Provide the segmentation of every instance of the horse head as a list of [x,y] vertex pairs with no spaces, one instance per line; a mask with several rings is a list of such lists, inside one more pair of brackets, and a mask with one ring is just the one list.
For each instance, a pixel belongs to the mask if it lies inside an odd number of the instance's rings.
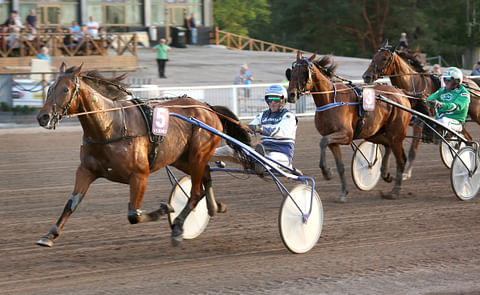
[[301,52],[297,52],[297,57],[296,61],[292,64],[292,68],[288,68],[286,71],[286,76],[289,82],[289,85],[287,91],[288,97],[287,101],[290,103],[296,103],[298,100],[300,95],[307,91],[311,90],[313,86],[312,75],[312,71],[314,71],[314,66],[313,62],[316,55],[314,54],[308,59],[302,56]]
[[382,76],[387,74],[389,68],[393,60],[395,51],[397,46],[397,44],[390,46],[388,44],[388,40],[385,40],[380,48],[373,57],[371,62],[369,66],[362,76],[365,83],[371,83],[373,82]]
[[83,64],[77,67],[66,69],[66,64],[62,62],[57,80],[50,86],[43,106],[39,111],[37,118],[39,125],[47,129],[55,129],[56,124],[61,120],[63,116],[73,113],[78,107],[78,98],[80,86],[80,74]]

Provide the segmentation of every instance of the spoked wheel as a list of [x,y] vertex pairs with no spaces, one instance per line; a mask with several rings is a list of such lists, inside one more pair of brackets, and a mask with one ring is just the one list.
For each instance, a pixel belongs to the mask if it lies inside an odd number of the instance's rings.
[[378,144],[372,143],[367,141],[363,141],[358,147],[355,151],[353,155],[351,169],[353,180],[357,188],[363,191],[368,191],[374,188],[380,179],[381,173],[382,153],[380,148]]
[[[205,196],[197,205],[195,209],[190,212],[185,221],[183,227],[183,239],[192,239],[197,237],[204,231],[208,224],[210,217],[208,213]],[[183,176],[173,188],[168,201],[170,205],[174,208],[174,212],[170,213],[168,217],[170,225],[172,225],[175,219],[183,209],[187,203],[190,197],[190,192],[192,185],[190,176]]]
[[[321,234],[323,223],[323,209],[321,201],[316,191],[313,191],[313,198],[311,202],[311,187],[307,185],[299,184],[290,192],[291,198],[287,196],[283,201],[280,208],[278,221],[281,238],[285,246],[293,253],[305,253],[315,246]],[[302,211],[307,215],[312,204],[312,211],[306,222],[303,221]],[[295,205],[296,203],[299,208]]]
[[478,155],[477,155],[472,147],[464,147],[459,151],[457,156],[453,159],[451,170],[451,182],[452,188],[458,198],[465,201],[473,199],[478,193],[480,186],[480,171]]
[[[453,160],[455,156],[455,153],[451,150],[450,146],[443,141],[442,141],[440,145],[440,153],[442,161],[446,167],[450,169],[452,165]],[[466,146],[464,142],[456,140],[449,140],[449,142],[453,147],[456,152],[457,152],[462,148]]]

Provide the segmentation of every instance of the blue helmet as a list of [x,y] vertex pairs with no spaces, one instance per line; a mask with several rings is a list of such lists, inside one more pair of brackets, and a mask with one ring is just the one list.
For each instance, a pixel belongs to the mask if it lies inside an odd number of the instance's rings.
[[268,87],[265,92],[265,100],[267,103],[268,105],[267,98],[270,97],[280,97],[280,106],[282,109],[285,105],[287,100],[287,92],[285,88],[281,85],[276,84]]

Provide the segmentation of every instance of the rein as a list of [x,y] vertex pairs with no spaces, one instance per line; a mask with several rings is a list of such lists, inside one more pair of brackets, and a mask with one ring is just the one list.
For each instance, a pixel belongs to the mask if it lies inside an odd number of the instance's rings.
[[[200,108],[206,110],[224,118],[229,121],[240,126],[244,129],[248,131],[249,133],[254,134],[254,132],[247,126],[238,120],[233,119],[227,116],[215,111],[211,108],[200,105],[192,105],[188,106],[182,105],[174,105],[170,106],[161,106],[167,108],[180,108],[184,109],[193,108]],[[151,104],[151,101],[141,103],[128,106],[117,107],[101,110],[83,112],[74,114],[64,115],[65,118],[72,118],[91,114],[111,112],[114,111],[123,110],[140,106],[145,105]],[[140,136],[146,136],[144,135],[138,135],[131,138],[134,138]]]

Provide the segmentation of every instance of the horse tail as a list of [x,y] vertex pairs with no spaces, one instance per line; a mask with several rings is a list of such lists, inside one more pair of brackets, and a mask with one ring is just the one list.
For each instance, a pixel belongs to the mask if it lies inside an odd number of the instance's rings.
[[[222,123],[224,133],[232,137],[249,146],[251,146],[251,137],[245,128],[235,121],[239,121],[238,117],[227,107],[218,105],[214,106],[210,106],[213,110],[219,114],[218,116]],[[241,147],[233,143],[234,142],[227,141],[227,145],[231,147],[235,152],[238,158],[245,168],[249,166],[250,161],[249,157]],[[229,120],[229,118],[233,120]]]
[[[245,129],[239,124],[234,121],[239,121],[238,117],[227,107],[218,105],[216,106],[210,106],[214,111],[220,114],[218,116],[222,123],[224,129],[224,133],[236,139],[245,144],[250,145],[251,143],[251,138],[246,129]],[[235,149],[236,145],[230,142],[227,142],[228,145]],[[234,120],[229,120],[228,118],[232,119]]]

